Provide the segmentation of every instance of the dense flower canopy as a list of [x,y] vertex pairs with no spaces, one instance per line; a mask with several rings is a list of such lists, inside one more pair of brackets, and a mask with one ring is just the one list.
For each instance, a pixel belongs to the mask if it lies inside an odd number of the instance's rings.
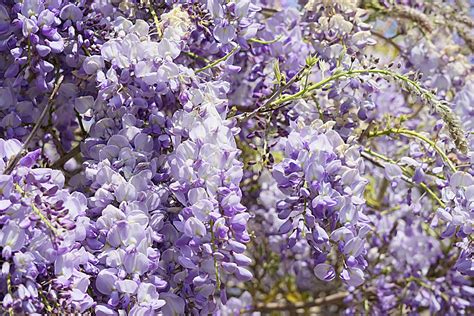
[[48,314],[121,315],[210,315],[313,314],[382,315],[401,314],[466,315],[474,313],[474,31],[473,8],[469,1],[352,0],[5,0],[0,3],[0,306],[1,315]]

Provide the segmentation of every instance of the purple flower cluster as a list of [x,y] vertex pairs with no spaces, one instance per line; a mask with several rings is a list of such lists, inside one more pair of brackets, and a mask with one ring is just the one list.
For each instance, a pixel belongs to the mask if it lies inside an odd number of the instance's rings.
[[[196,305],[209,312],[215,308],[214,303],[209,298],[230,274],[238,280],[247,282],[253,276],[246,268],[252,261],[245,255],[246,245],[250,238],[246,228],[250,216],[241,202],[241,191],[239,186],[243,171],[243,164],[237,159],[239,154],[234,138],[236,131],[225,119],[227,110],[226,100],[222,98],[228,90],[228,84],[206,83],[187,91],[185,109],[174,113],[172,130],[174,151],[169,157],[171,180],[170,189],[184,207],[179,215],[179,222],[173,223],[182,236],[176,240],[177,263],[185,269],[183,290]],[[227,300],[225,291],[221,291],[221,299],[224,304]]]
[[61,0],[5,0],[0,6],[0,314],[189,315],[223,315],[288,313],[367,315],[469,314],[473,307],[474,172],[472,90],[473,15],[466,1],[192,0],[143,1]]
[[51,312],[55,310],[84,312],[94,305],[93,299],[87,292],[91,282],[89,271],[93,270],[90,260],[90,255],[81,244],[87,237],[90,221],[86,214],[87,200],[83,194],[78,192],[71,193],[64,187],[65,179],[60,171],[46,168],[31,168],[40,159],[40,151],[32,152],[23,158],[16,169],[10,174],[4,174],[5,163],[20,151],[21,143],[16,140],[6,140],[0,139],[1,169],[1,221],[0,242],[2,249],[1,259],[2,263],[1,281],[2,307],[12,313],[35,313],[42,310]]
[[279,189],[288,197],[277,203],[278,217],[286,220],[279,228],[279,234],[288,234],[288,247],[293,247],[297,240],[305,239],[311,250],[315,276],[326,281],[332,281],[337,275],[350,286],[359,286],[364,281],[363,270],[366,267],[364,241],[365,236],[370,229],[361,208],[365,202],[363,196],[364,188],[367,182],[359,173],[363,168],[363,162],[356,147],[347,145],[336,132],[316,121],[313,126],[299,126],[297,121],[287,138],[281,140],[281,149],[284,156],[283,161],[273,166],[273,176],[278,184]]
[[474,179],[471,174],[464,172],[456,172],[451,177],[449,183],[442,191],[444,201],[446,202],[447,208],[439,208],[432,226],[440,225],[444,227],[444,231],[440,234],[443,238],[447,238],[455,236],[461,240],[457,244],[461,250],[460,256],[455,266],[458,271],[469,276],[474,276],[474,258],[472,252],[472,240],[474,224]]
[[132,315],[154,314],[162,310],[171,313],[184,313],[184,301],[168,289],[177,287],[174,280],[179,271],[170,271],[173,255],[168,243],[174,243],[178,232],[174,226],[177,214],[166,211],[176,207],[169,203],[170,191],[166,183],[171,178],[166,166],[168,158],[165,154],[172,150],[171,135],[166,133],[173,123],[161,110],[173,107],[171,94],[180,90],[178,76],[192,76],[191,72],[173,63],[178,54],[181,38],[187,34],[186,14],[178,7],[163,16],[164,36],[160,42],[151,41],[149,35],[150,27],[144,20],[137,20],[133,23],[125,18],[118,17],[112,27],[116,35],[102,45],[100,55],[88,56],[84,61],[83,70],[86,74],[95,75],[99,89],[96,97],[88,95],[76,99],[75,110],[92,123],[81,151],[87,159],[84,178],[78,178],[79,186],[86,185],[94,193],[90,195],[88,214],[94,221],[87,243],[95,261],[96,314],[111,315],[126,311]]

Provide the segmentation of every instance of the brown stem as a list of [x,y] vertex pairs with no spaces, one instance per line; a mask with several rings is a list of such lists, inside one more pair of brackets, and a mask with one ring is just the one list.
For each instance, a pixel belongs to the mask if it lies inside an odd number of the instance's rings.
[[313,307],[334,304],[341,303],[345,297],[347,297],[349,293],[347,292],[341,292],[333,294],[320,298],[318,298],[310,302],[289,305],[274,303],[263,304],[259,304],[251,310],[242,311],[241,314],[246,314],[254,312],[260,312],[265,313],[279,311],[295,311],[300,309],[304,309]]
[[9,162],[4,172],[6,175],[10,174],[16,165],[19,161],[26,150],[29,144],[41,126],[43,121],[45,117],[48,113],[53,103],[55,97],[61,85],[64,78],[64,75],[58,75],[55,85],[46,105],[41,114],[38,120],[30,133],[24,143],[21,149]]
[[56,169],[60,168],[68,161],[75,156],[80,153],[80,144],[79,144],[70,151],[53,163],[51,166],[52,169]]
[[404,49],[392,39],[386,37],[382,34],[372,30],[371,33],[373,35],[381,39],[394,47],[399,53],[403,53],[404,51]]

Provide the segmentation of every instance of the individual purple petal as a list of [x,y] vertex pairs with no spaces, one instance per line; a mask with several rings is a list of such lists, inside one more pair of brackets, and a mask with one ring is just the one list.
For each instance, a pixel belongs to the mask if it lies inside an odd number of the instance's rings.
[[90,75],[95,74],[98,72],[96,71],[103,69],[105,66],[103,58],[100,56],[95,55],[86,58],[83,63],[83,68],[85,73]]
[[95,99],[91,96],[81,96],[83,97],[79,97],[74,100],[74,107],[80,114],[84,114],[85,112],[93,107]]
[[5,200],[7,199],[3,200],[0,200],[0,211],[3,211],[10,207],[12,204],[13,203],[9,200]]
[[166,292],[164,293],[160,293],[160,298],[164,299],[166,303],[162,308],[162,311],[164,315],[181,315],[185,314],[185,301],[180,297],[173,293]]
[[68,4],[62,8],[59,15],[61,19],[66,20],[68,19],[74,22],[78,21],[82,19],[83,15],[82,11],[76,6],[73,4]]
[[222,18],[223,16],[223,8],[219,0],[208,0],[207,3],[207,8],[210,12],[212,14],[213,18]]
[[42,151],[41,149],[38,149],[31,152],[30,152],[23,157],[22,157],[18,163],[20,165],[26,167],[31,167],[36,164],[38,160],[41,155]]
[[461,171],[458,171],[451,175],[450,181],[450,185],[454,188],[459,187],[464,187],[472,185],[474,185],[474,181],[473,177],[469,174],[465,172]]
[[386,178],[390,181],[393,181],[402,177],[403,173],[402,174],[402,170],[398,165],[394,164],[385,164],[384,169],[385,167],[385,174]]
[[214,32],[214,37],[220,42],[224,44],[226,44],[230,42],[235,38],[236,34],[235,28],[231,25],[229,24],[227,25],[219,25],[215,27]]
[[141,275],[147,272],[149,268],[150,261],[147,256],[141,253],[128,253],[124,255],[123,264],[126,271],[130,274],[135,273],[139,273],[137,274]]
[[108,295],[109,295],[114,291],[116,290],[116,282],[118,278],[113,271],[109,269],[105,269],[105,270],[100,271],[97,277],[95,285],[96,285],[97,290],[103,294]]
[[321,264],[316,265],[314,269],[314,272],[316,276],[320,279],[324,281],[332,281],[335,277],[335,271],[333,267],[331,265],[323,263],[319,263]]
[[38,52],[38,53],[41,57],[45,57],[46,56],[51,52],[51,48],[49,46],[37,44],[35,47]]
[[317,224],[313,230],[313,237],[315,242],[318,243],[326,243],[329,239],[329,237],[326,231],[321,227]]
[[346,282],[349,286],[353,286],[356,287],[364,283],[364,274],[362,270],[358,268],[351,268],[347,269],[343,269],[340,276],[342,280]]
[[15,139],[11,139],[0,143],[0,154],[4,155],[7,159],[9,159],[19,153],[22,147],[20,142],[19,141]]
[[157,309],[161,307],[166,303],[164,300],[160,299],[155,286],[151,284],[147,283],[141,283],[138,289],[137,298],[139,304],[143,306],[149,306],[153,308],[153,309]]
[[98,304],[95,308],[95,315],[100,316],[114,316],[119,314],[113,309],[105,305]]
[[31,33],[32,34],[36,33],[39,29],[35,22],[36,21],[34,21],[30,19],[23,19],[23,25],[22,29],[23,35],[24,37],[28,37]]
[[251,264],[252,262],[252,260],[250,258],[243,254],[234,253],[234,259],[236,263],[240,266],[247,266]]
[[115,192],[115,196],[118,202],[128,201],[132,201],[136,199],[137,193],[135,188],[132,184],[125,182],[119,185]]
[[184,225],[184,232],[187,236],[192,237],[204,237],[207,233],[206,227],[204,225],[201,221],[196,218],[192,217],[187,220],[186,221]]
[[283,223],[278,230],[279,234],[285,234],[292,230],[293,228],[293,220],[291,219],[289,219]]
[[26,236],[25,235],[25,231],[19,227],[15,222],[11,221],[7,224],[9,225],[4,226],[0,232],[0,244],[4,247],[9,247],[12,252],[18,251],[23,247],[25,240]]
[[129,280],[121,280],[116,282],[116,286],[118,291],[124,293],[133,294],[137,291],[138,287],[137,283],[135,281]]
[[234,273],[236,277],[239,281],[248,281],[252,279],[253,277],[252,273],[248,270],[244,268],[240,267],[237,267],[236,271]]
[[348,255],[356,257],[362,254],[363,250],[364,240],[363,240],[357,236],[347,241],[347,242],[344,247],[344,253]]

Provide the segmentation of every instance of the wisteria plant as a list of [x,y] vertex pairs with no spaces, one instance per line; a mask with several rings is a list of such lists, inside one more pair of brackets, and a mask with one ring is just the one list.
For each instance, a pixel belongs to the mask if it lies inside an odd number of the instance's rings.
[[428,315],[473,315],[474,309],[474,8],[471,1],[401,0],[1,0],[0,13],[0,315]]

